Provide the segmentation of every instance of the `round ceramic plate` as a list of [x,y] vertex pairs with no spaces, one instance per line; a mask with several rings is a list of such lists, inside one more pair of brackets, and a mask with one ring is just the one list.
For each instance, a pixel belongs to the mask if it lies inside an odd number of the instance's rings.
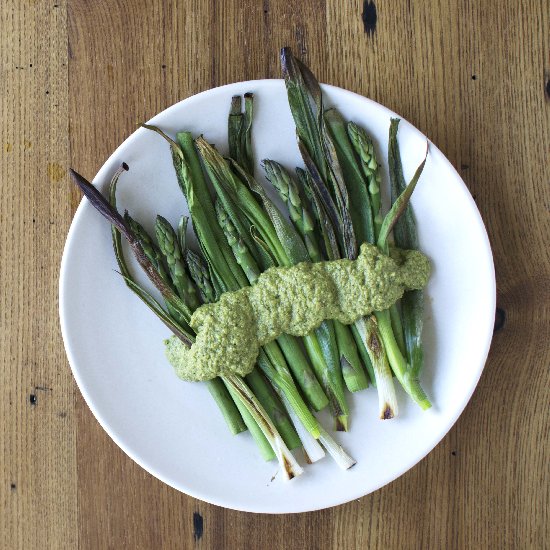
[[[86,200],[79,205],[68,235],[61,266],[60,289],[60,313],[62,332],[69,361],[82,395],[104,429],[127,454],[150,473],[180,491],[209,502],[237,510],[271,513],[305,512],[337,505],[373,492],[409,470],[443,438],[467,404],[481,374],[489,349],[494,321],[495,285],[493,262],[487,234],[475,204],[463,181],[442,153],[431,143],[428,161],[412,200],[417,220],[421,248],[432,260],[433,272],[426,293],[424,341],[426,362],[421,383],[433,401],[433,408],[423,413],[398,387],[399,417],[390,421],[377,420],[377,396],[374,387],[350,396],[351,432],[335,434],[339,442],[358,462],[350,471],[341,471],[329,456],[305,469],[304,475],[285,483],[275,462],[263,462],[249,433],[231,436],[204,384],[180,382],[164,357],[163,342],[168,330],[127,288],[116,271],[109,226]],[[256,159],[273,158],[291,169],[301,164],[283,80],[262,80],[234,84],[206,91],[176,104],[151,120],[170,135],[184,129],[203,135],[225,153],[227,145],[227,118],[231,96],[248,92],[255,93],[254,145]],[[140,128],[113,153],[93,181],[104,193],[112,174],[124,160],[131,169],[119,179],[119,209],[125,208],[150,231],[158,212],[174,223],[187,209],[176,182],[168,146],[158,135]],[[374,138],[380,159],[386,159],[389,121],[395,114],[373,101],[336,87],[322,86],[328,103],[336,106],[346,118],[363,125]],[[425,153],[426,137],[404,120],[398,133],[406,179],[410,179]]]

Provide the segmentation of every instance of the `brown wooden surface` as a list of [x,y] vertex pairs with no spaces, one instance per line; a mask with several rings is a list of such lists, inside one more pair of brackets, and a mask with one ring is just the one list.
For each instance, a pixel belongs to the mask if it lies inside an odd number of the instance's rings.
[[[427,0],[378,0],[376,32],[367,35],[361,17],[364,3],[354,0],[297,1],[269,0],[1,0],[0,5],[0,503],[0,548],[167,548],[543,548],[549,544],[549,376],[550,280],[549,237],[550,69],[549,0]],[[176,492],[150,476],[123,454],[97,424],[75,385],[66,360],[59,329],[57,287],[62,246],[80,196],[68,185],[67,168],[72,165],[91,178],[116,146],[135,129],[135,123],[198,91],[234,81],[279,76],[277,52],[282,45],[291,45],[323,80],[371,97],[403,115],[433,140],[457,167],[475,197],[490,234],[497,269],[499,307],[506,313],[503,326],[495,335],[487,366],[472,400],[453,429],[427,458],[398,480],[374,494],[335,509],[284,517],[239,513],[206,504]]]

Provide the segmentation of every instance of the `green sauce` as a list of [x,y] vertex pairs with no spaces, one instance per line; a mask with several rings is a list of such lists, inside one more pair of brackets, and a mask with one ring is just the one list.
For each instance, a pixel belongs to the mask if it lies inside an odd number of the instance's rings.
[[165,341],[167,357],[181,379],[193,381],[206,380],[232,373],[244,376],[253,370],[260,347],[284,333],[301,337],[311,332],[326,319],[334,319],[349,325],[369,313],[387,309],[400,298],[405,290],[420,289],[426,285],[430,274],[430,265],[427,257],[417,251],[394,250],[391,257],[384,255],[374,245],[362,244],[357,260],[342,260],[314,263],[304,263],[289,267],[272,268],[263,273],[253,286],[223,294],[218,302],[201,306],[193,313],[190,326],[197,332],[195,343],[189,348],[174,336]]

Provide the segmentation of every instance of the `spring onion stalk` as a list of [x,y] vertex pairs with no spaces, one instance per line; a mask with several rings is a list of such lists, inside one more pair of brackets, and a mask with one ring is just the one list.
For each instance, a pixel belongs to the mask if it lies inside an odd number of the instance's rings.
[[375,316],[369,316],[360,319],[354,324],[362,341],[366,343],[365,349],[367,350],[377,384],[379,405],[379,418],[385,420],[390,419],[398,415],[398,403],[390,367],[382,337],[378,329],[378,324]]
[[265,411],[252,392],[240,377],[235,375],[227,375],[222,378],[232,393],[239,397],[249,413],[260,428],[271,447],[278,461],[281,466],[286,479],[291,479],[302,474],[303,470],[287,447],[285,443]]
[[[401,309],[407,357],[413,372],[418,376],[423,366],[423,351],[422,338],[424,303],[424,294],[422,290],[413,290],[405,293],[401,301]],[[396,202],[399,195],[405,191],[406,184],[403,174],[399,146],[397,138],[399,119],[392,119],[390,124],[389,137],[388,162],[390,169],[390,177],[392,193],[392,206]],[[395,243],[399,248],[418,249],[418,238],[412,205],[408,204],[404,212],[395,225],[394,234]]]
[[243,421],[258,449],[262,458],[266,461],[274,460],[276,457],[275,453],[271,444],[268,440],[257,422],[246,406],[242,397],[225,378],[220,378],[230,396],[234,402]]
[[321,427],[320,441],[325,449],[335,461],[341,469],[346,470],[350,468],[356,464],[356,460],[346,453],[346,452],[333,438],[328,432]]
[[313,463],[325,457],[325,452],[315,437],[306,429],[283,392],[278,392],[282,402],[296,430],[301,441],[309,463]]
[[[299,437],[279,398],[258,369],[254,368],[245,378],[245,382],[250,388],[266,412],[289,449],[295,449],[301,446]],[[258,364],[263,363],[259,357]]]
[[[354,228],[364,228],[360,235],[369,242],[374,243],[375,231],[367,182],[358,169],[355,156],[341,116],[334,110],[325,111],[325,119],[333,135],[338,157],[341,161],[342,171],[346,178],[346,183],[352,191],[354,198],[353,202],[360,201],[360,207],[349,215],[355,218]],[[373,377],[378,391],[379,405],[379,417],[383,419],[392,418],[397,415],[397,399],[392,378],[392,372],[390,368],[382,346],[377,324],[370,317],[358,320],[355,324],[354,334],[360,351],[365,352],[369,359],[366,363],[367,368]],[[353,257],[353,248],[346,247],[347,257]]]
[[[418,369],[409,364],[401,352],[394,337],[389,311],[375,313],[391,367],[397,378],[405,390],[418,405],[424,410],[430,408],[431,404],[420,384],[418,378]],[[411,196],[425,166],[428,149],[427,147],[425,158],[416,171],[410,183],[397,198],[383,221],[378,241],[378,247],[383,251],[387,252],[389,248],[387,239],[390,233],[407,207]]]
[[[217,196],[230,216],[232,221],[239,229],[244,238],[246,231],[242,229],[242,222],[243,214],[249,222],[249,226],[254,225],[262,240],[269,246],[278,262],[284,263],[285,253],[274,229],[269,221],[268,215],[255,199],[249,189],[241,183],[237,176],[233,172],[229,164],[214,147],[209,144],[204,138],[198,137],[195,141],[196,146],[214,188]],[[248,244],[249,249],[253,250],[254,245]],[[241,214],[236,214],[236,208],[240,210]]]

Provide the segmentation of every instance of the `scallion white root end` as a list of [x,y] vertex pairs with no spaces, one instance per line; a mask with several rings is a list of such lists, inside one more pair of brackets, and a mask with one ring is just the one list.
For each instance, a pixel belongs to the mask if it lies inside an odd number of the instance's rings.
[[318,440],[313,437],[305,427],[296,414],[287,399],[282,392],[278,392],[285,407],[302,443],[306,455],[310,463],[316,462],[325,456],[325,452],[319,443]]
[[326,450],[338,465],[341,469],[347,470],[356,464],[356,460],[346,453],[346,452],[329,434],[324,428],[320,426],[320,441]]
[[285,479],[289,480],[302,474],[303,470],[286,445],[264,409],[243,380],[239,376],[233,375],[228,375],[223,377],[224,381],[230,385],[240,397],[247,410],[257,423],[271,446],[280,465]]

